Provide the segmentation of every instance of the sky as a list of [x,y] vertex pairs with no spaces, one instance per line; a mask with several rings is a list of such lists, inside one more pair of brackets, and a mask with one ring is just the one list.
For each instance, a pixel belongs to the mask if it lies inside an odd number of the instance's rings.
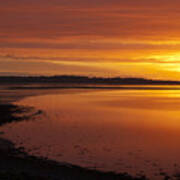
[[80,0],[6,0],[0,2],[0,75],[62,75],[60,74],[112,77],[116,76],[127,77],[140,77],[154,79],[180,80],[180,0]]

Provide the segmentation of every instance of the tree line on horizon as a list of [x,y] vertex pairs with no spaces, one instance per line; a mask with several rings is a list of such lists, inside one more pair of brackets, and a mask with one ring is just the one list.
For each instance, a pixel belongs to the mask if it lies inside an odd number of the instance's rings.
[[130,77],[132,78],[111,77],[92,77],[84,76],[64,75],[60,75],[58,76],[0,76],[0,83],[70,83],[89,84],[132,84],[168,84],[180,84],[180,81],[158,80],[156,80],[141,78],[136,78]]

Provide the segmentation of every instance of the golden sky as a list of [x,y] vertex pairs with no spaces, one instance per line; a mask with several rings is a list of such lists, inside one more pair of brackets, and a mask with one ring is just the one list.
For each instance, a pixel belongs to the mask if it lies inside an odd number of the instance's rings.
[[102,76],[143,77],[147,78],[180,80],[180,0],[80,0],[6,0],[0,2],[0,74],[23,74],[44,75],[67,74],[95,76]]

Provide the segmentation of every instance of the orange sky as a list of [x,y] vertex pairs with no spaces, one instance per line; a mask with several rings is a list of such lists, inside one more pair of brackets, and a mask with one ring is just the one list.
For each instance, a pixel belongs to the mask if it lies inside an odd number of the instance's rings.
[[180,80],[180,0],[174,0],[110,0],[27,0],[7,0],[0,3],[0,74],[26,74],[41,75],[68,74],[98,76],[121,76],[142,77],[160,79],[173,79]]

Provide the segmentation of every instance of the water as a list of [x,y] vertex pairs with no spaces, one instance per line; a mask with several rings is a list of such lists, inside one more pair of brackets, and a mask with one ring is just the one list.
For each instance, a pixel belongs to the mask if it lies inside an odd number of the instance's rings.
[[58,93],[26,98],[16,103],[18,104],[33,107],[43,110],[44,114],[31,121],[27,121],[9,124],[1,128],[5,133],[5,137],[13,141],[19,146],[23,146],[28,153],[35,155],[42,156],[62,162],[67,162],[85,167],[98,169],[106,171],[127,172],[133,175],[139,174],[143,174],[154,179],[160,179],[160,174],[165,173],[171,175],[177,173],[180,167],[180,98],[180,90],[135,90],[68,90],[62,94],[60,90]]

